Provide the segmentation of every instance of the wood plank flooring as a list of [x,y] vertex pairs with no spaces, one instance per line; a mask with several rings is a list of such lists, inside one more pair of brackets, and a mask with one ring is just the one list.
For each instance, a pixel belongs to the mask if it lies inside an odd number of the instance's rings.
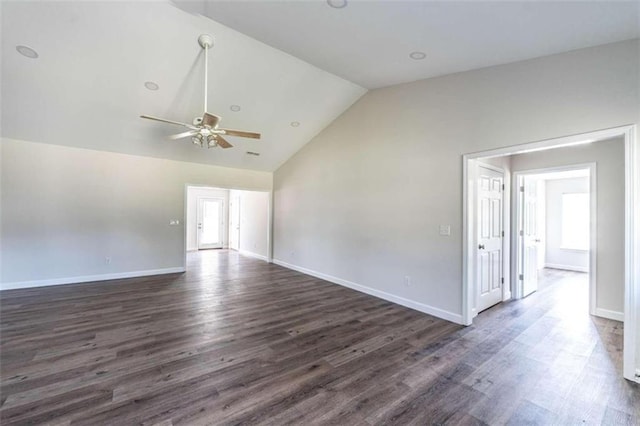
[[546,270],[541,291],[523,300],[499,305],[481,314],[472,327],[463,327],[274,265],[223,250],[189,254],[188,273],[104,282],[1,292],[0,421],[3,425],[26,424],[79,425],[329,424],[350,425],[399,424],[640,424],[640,389],[621,378],[622,323],[588,316],[586,274]]

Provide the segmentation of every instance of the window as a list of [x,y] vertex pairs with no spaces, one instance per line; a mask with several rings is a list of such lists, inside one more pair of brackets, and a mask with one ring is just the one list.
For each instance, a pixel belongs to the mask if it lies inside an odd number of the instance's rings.
[[562,195],[562,224],[561,249],[584,250],[589,250],[590,240],[590,198],[588,193],[566,193]]

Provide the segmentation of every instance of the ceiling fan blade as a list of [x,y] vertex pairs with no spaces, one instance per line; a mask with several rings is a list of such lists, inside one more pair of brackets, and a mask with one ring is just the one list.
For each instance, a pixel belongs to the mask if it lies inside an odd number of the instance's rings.
[[169,139],[174,140],[175,140],[187,137],[192,136],[198,133],[198,131],[196,130],[189,130],[189,131],[172,135],[168,136]]
[[230,129],[220,129],[218,130],[224,131],[223,135],[234,136],[243,137],[247,138],[260,139],[261,136],[260,133],[242,131]]
[[219,146],[222,148],[230,148],[234,145],[231,144],[225,139],[220,135],[217,135],[216,137],[218,146]]
[[189,128],[193,130],[198,130],[198,128],[192,125],[180,122],[164,119],[146,115],[142,115],[139,117],[146,119],[162,122],[183,126]]
[[211,114],[206,112],[203,114],[202,121],[201,125],[206,126],[211,128],[215,128],[219,122],[220,121],[220,117],[213,114]]

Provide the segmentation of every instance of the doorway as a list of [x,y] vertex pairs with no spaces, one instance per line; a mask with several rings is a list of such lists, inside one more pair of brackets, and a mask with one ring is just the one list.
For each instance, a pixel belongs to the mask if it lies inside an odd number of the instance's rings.
[[[241,255],[255,257],[270,263],[272,254],[271,239],[272,228],[271,207],[272,196],[270,192],[239,189],[229,189],[196,185],[185,185],[185,265],[189,265],[187,253],[213,249],[230,249],[238,251]],[[209,258],[195,255],[191,258]]]
[[571,271],[584,275],[588,288],[588,312],[592,315],[598,315],[622,321],[622,318],[604,314],[596,309],[597,276],[596,272],[597,258],[597,206],[596,163],[514,172],[514,187],[513,223],[517,225],[517,231],[513,233],[513,244],[515,256],[513,265],[514,299],[526,297],[539,290],[539,276],[547,277],[554,274],[549,269],[560,271]]
[[224,200],[220,198],[210,198],[198,197],[197,222],[197,244],[198,250],[209,249],[218,249],[223,247],[223,224],[224,226],[223,212]]
[[[471,325],[477,312],[475,285],[476,265],[476,217],[474,213],[476,193],[475,185],[476,181],[474,162],[481,158],[515,155],[572,147],[592,143],[596,146],[602,146],[601,142],[614,140],[622,141],[621,158],[614,167],[620,173],[622,184],[615,187],[608,186],[606,193],[619,191],[622,202],[616,206],[619,219],[605,222],[611,225],[617,224],[621,230],[617,238],[621,245],[611,250],[602,251],[602,255],[615,253],[610,262],[616,263],[615,271],[621,278],[609,282],[617,282],[620,288],[620,296],[617,302],[621,307],[619,314],[624,320],[624,341],[623,376],[629,380],[640,381],[640,342],[638,338],[638,318],[640,318],[640,263],[637,259],[637,255],[640,251],[640,236],[636,202],[640,199],[640,187],[637,183],[640,172],[640,155],[636,138],[636,126],[631,125],[585,133],[463,155],[463,286],[462,315],[464,324]],[[555,160],[574,157],[564,153],[562,157],[556,156]],[[610,261],[603,258],[599,267],[608,265]],[[510,258],[510,263],[516,262]],[[600,169],[600,158],[598,164]]]

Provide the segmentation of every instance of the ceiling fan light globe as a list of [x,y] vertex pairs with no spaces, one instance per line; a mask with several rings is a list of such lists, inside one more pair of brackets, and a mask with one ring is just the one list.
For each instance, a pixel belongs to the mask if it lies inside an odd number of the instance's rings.
[[192,142],[197,145],[201,147],[203,146],[203,138],[201,134],[198,134],[192,137]]
[[215,136],[213,135],[209,135],[207,138],[207,144],[208,148],[213,148],[217,146],[218,144],[218,142]]

